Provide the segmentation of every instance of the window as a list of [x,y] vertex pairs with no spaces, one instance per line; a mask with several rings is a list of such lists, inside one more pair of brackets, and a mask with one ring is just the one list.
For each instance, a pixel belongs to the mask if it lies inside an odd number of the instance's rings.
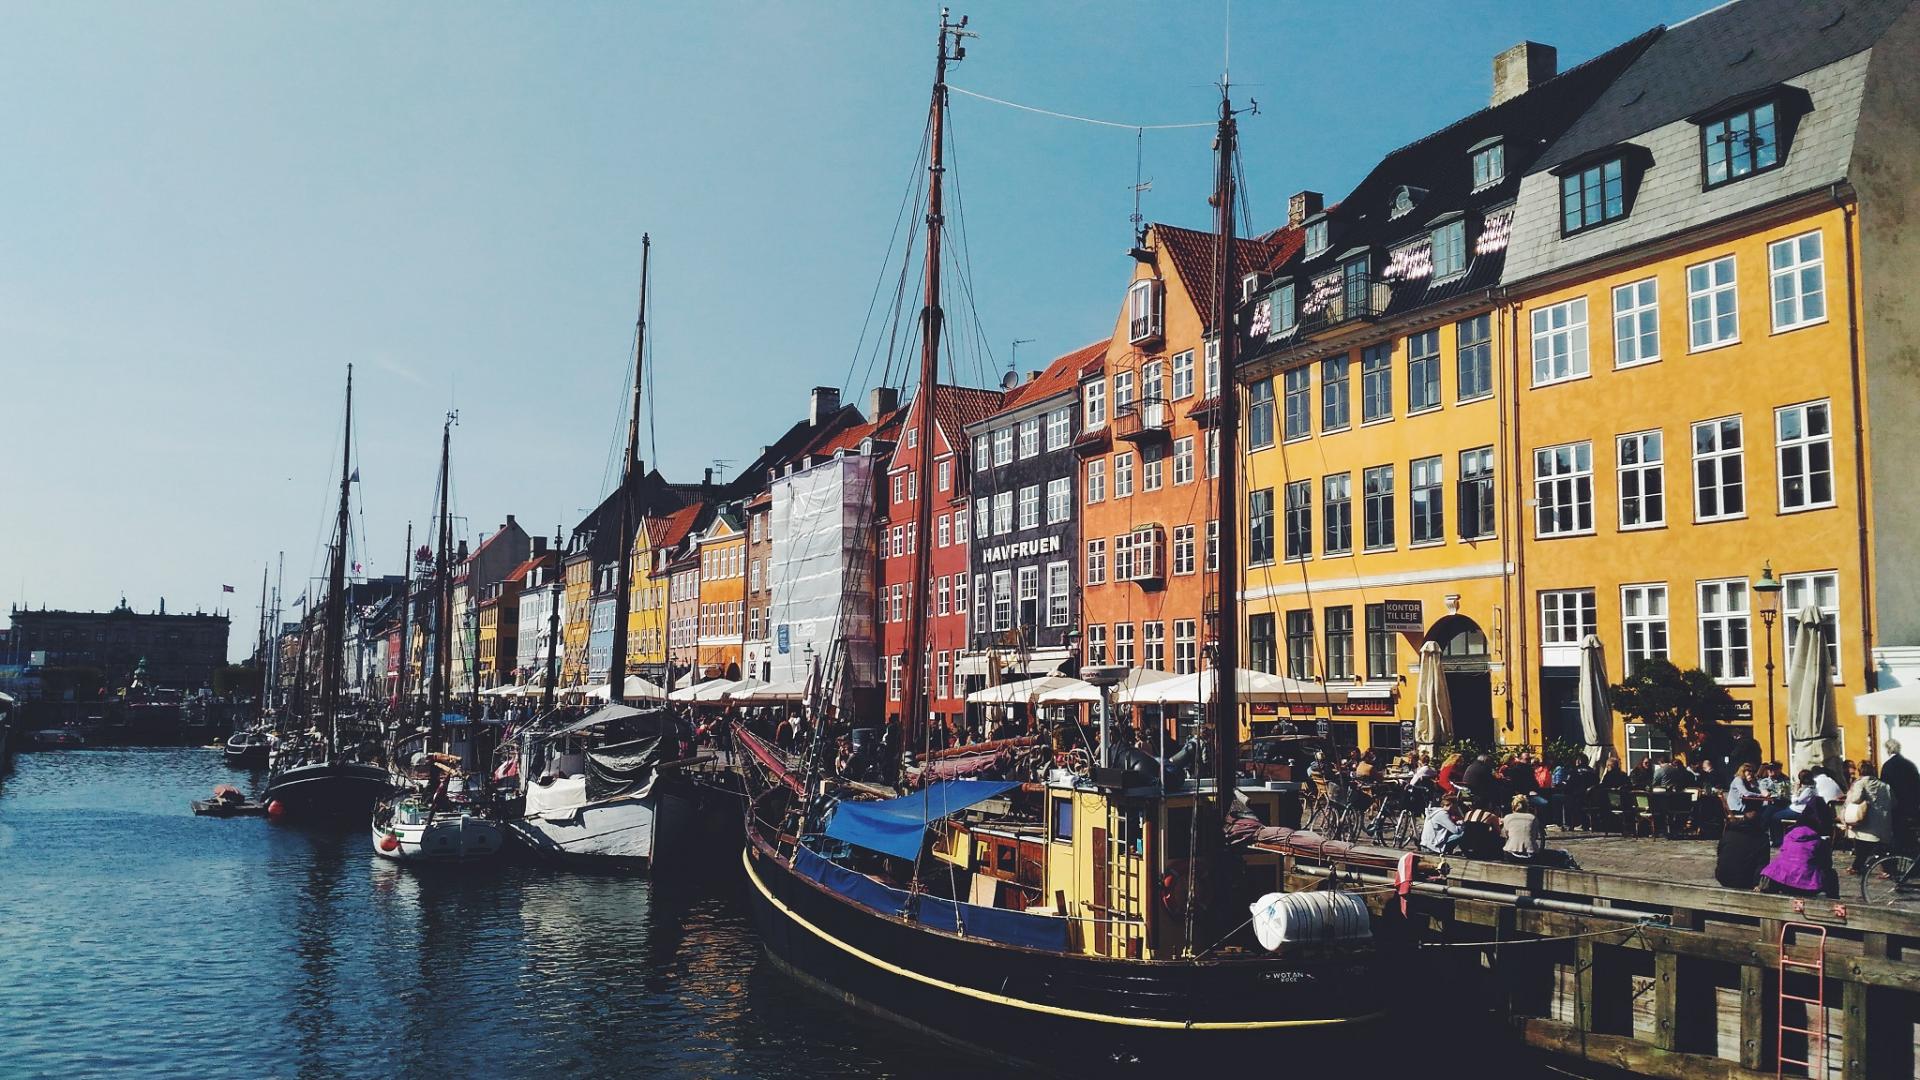
[[1023,530],[1039,527],[1041,514],[1041,501],[1040,488],[1037,484],[1020,487],[1018,494],[1018,527]]
[[1541,537],[1587,533],[1593,531],[1591,443],[1584,441],[1539,449],[1534,452],[1534,493],[1536,505],[1536,534]]
[[1274,415],[1273,386],[1271,378],[1256,380],[1249,386],[1248,405],[1248,449],[1257,449],[1272,446],[1274,441]]
[[1708,262],[1689,267],[1687,271],[1689,303],[1690,349],[1696,351],[1720,347],[1739,341],[1735,258],[1730,255]]
[[1207,521],[1206,542],[1206,571],[1211,572],[1217,572],[1220,566],[1219,551],[1219,522],[1217,518]]
[[1768,250],[1773,329],[1777,332],[1793,329],[1826,321],[1822,235],[1816,231],[1770,244]]
[[1494,456],[1491,446],[1460,452],[1460,478],[1458,482],[1458,524],[1460,538],[1466,540],[1478,539],[1493,536],[1495,531]]
[[1391,344],[1383,343],[1365,348],[1362,355],[1362,395],[1363,399],[1362,420],[1366,422],[1389,417],[1393,414],[1393,397],[1391,377]]
[[[953,540],[955,544],[960,545],[967,543],[968,535],[966,511],[962,510],[952,515],[953,531]],[[983,496],[982,505],[986,502]]]
[[1072,412],[1071,408],[1063,407],[1047,413],[1046,422],[1047,427],[1046,448],[1049,452],[1066,448],[1071,442],[1071,422]]
[[1148,444],[1141,449],[1142,467],[1142,486],[1144,491],[1156,491],[1163,487],[1165,448]]
[[1623,159],[1613,158],[1561,178],[1561,186],[1563,235],[1568,235],[1624,217],[1626,213]]
[[976,520],[975,533],[982,537],[993,535],[993,531],[991,527],[991,501],[985,493],[981,493],[979,500],[975,505],[975,514]]
[[1123,413],[1135,400],[1135,374],[1131,371],[1120,371],[1113,376],[1113,405],[1116,415]]
[[900,584],[893,584],[889,589],[888,622],[901,622],[904,617],[904,586]]
[[949,692],[949,676],[951,664],[951,655],[949,651],[942,650],[937,653],[937,669],[935,697],[945,699]]
[[1103,457],[1087,461],[1085,468],[1086,502],[1090,505],[1104,501],[1106,486],[1106,461]]
[[1661,729],[1650,724],[1626,723],[1625,728],[1627,742],[1626,767],[1630,770],[1637,767],[1643,762],[1657,762],[1665,759],[1672,754],[1673,748],[1670,737]]
[[1838,632],[1839,594],[1837,572],[1782,575],[1781,613],[1785,636],[1787,668],[1791,667],[1803,609],[1810,606],[1816,608],[1820,616],[1822,639],[1828,650],[1828,663],[1836,682],[1842,681]]
[[1296,286],[1290,281],[1275,288],[1270,295],[1271,327],[1268,334],[1269,338],[1279,337],[1294,329],[1297,321]]
[[1833,470],[1829,402],[1821,401],[1777,409],[1775,414],[1780,506],[1782,512],[1834,505]]
[[1013,531],[1013,493],[1008,491],[994,493],[993,505],[994,535],[1004,535]]
[[1157,281],[1145,279],[1133,283],[1128,290],[1129,336],[1130,343],[1137,343],[1157,337],[1160,332],[1160,292]]
[[1248,492],[1248,544],[1247,565],[1260,565],[1272,562],[1274,557],[1274,511],[1271,487]]
[[1410,468],[1410,543],[1416,544],[1444,542],[1445,537],[1443,476],[1443,462],[1441,457],[1434,456],[1413,461]]
[[1194,479],[1194,436],[1187,436],[1173,441],[1173,483],[1179,485],[1191,483]]
[[1668,654],[1667,589],[1664,584],[1624,585],[1621,590],[1624,651],[1624,671],[1629,678],[1643,661],[1654,659],[1666,659]]
[[1702,669],[1721,682],[1750,682],[1752,678],[1750,639],[1751,621],[1749,607],[1748,582],[1743,579],[1701,582],[1698,587],[1699,644]]
[[1612,291],[1616,367],[1625,367],[1659,360],[1659,335],[1656,279],[1648,279],[1615,287]]
[[1206,449],[1205,470],[1205,475],[1210,478],[1218,475],[1219,467],[1219,455],[1218,432],[1217,428],[1209,427],[1204,436]]
[[1365,469],[1363,475],[1364,521],[1364,543],[1367,550],[1391,549],[1395,543],[1393,488],[1393,466],[1387,465]]
[[1619,527],[1624,530],[1664,525],[1663,434],[1658,430],[1621,435],[1617,439],[1617,456],[1619,499]]
[[1465,220],[1454,220],[1433,231],[1430,236],[1432,255],[1432,280],[1441,280],[1464,272],[1467,264],[1465,244]]
[[1085,580],[1087,585],[1098,585],[1106,582],[1107,543],[1105,539],[1094,539],[1086,541],[1086,567]]
[[1288,610],[1285,615],[1288,665],[1287,670],[1289,677],[1297,679],[1314,679],[1316,646],[1311,609]]
[[1195,674],[1198,670],[1196,620],[1174,620],[1174,674]]
[[1187,350],[1173,356],[1171,362],[1171,399],[1178,400],[1192,397],[1194,393],[1194,354],[1192,350]]
[[1103,665],[1107,663],[1107,627],[1102,624],[1091,624],[1086,629],[1086,661],[1088,665]]
[[888,679],[889,691],[889,698],[893,700],[901,700],[902,667],[900,654],[888,657],[889,673]]
[[944,459],[937,464],[937,477],[938,491],[951,491],[952,467],[952,461]]
[[1134,626],[1130,623],[1116,623],[1113,628],[1114,638],[1114,664],[1124,667],[1133,667],[1136,661]]
[[1363,254],[1347,261],[1341,265],[1341,302],[1346,318],[1357,318],[1371,313],[1369,275],[1371,260],[1369,256]]
[[1590,589],[1544,591],[1540,594],[1542,615],[1542,644],[1549,646],[1579,646],[1587,636],[1596,632],[1595,590]]
[[974,467],[976,471],[987,471],[991,466],[991,438],[985,433],[974,441],[973,447]]
[[1304,480],[1286,484],[1284,491],[1284,550],[1286,560],[1297,560],[1310,558],[1312,554],[1312,481]]
[[1328,607],[1324,611],[1325,664],[1325,678],[1330,681],[1351,679],[1353,675],[1353,610],[1351,606]]
[[937,579],[936,602],[936,613],[943,616],[949,614],[951,592],[950,577],[942,576]]
[[1051,627],[1065,627],[1069,621],[1071,594],[1069,565],[1065,560],[1048,563],[1047,572],[1047,625]]
[[1247,666],[1252,670],[1273,673],[1277,670],[1277,647],[1274,618],[1270,612],[1248,615],[1248,647]]
[[1114,456],[1114,498],[1130,497],[1133,493],[1134,459],[1131,451]]
[[1367,678],[1373,680],[1393,678],[1397,676],[1397,651],[1394,633],[1385,629],[1385,604],[1368,604],[1365,608],[1367,663]]
[[1143,643],[1142,668],[1164,672],[1166,664],[1165,647],[1165,622],[1149,621],[1141,624]]
[[905,444],[908,449],[916,448],[917,442],[917,429],[909,428],[906,434]]
[[1347,553],[1351,548],[1351,473],[1331,474],[1323,478],[1323,511],[1324,519],[1323,554]]
[[1014,454],[1014,430],[1010,427],[995,430],[992,435],[993,451],[993,465],[998,466],[1003,466],[1012,462]]
[[1344,430],[1350,424],[1349,357],[1345,354],[1321,360],[1321,389],[1322,433]]
[[1310,257],[1326,250],[1330,243],[1329,236],[1328,221],[1324,219],[1306,224],[1305,251],[1306,255]]
[[1493,393],[1491,354],[1490,315],[1480,315],[1456,323],[1457,367],[1457,401],[1464,402],[1489,396]]
[[1005,631],[1013,626],[1014,611],[1013,600],[1013,576],[1010,570],[1002,570],[992,573],[992,626],[995,631]]
[[905,554],[905,526],[894,526],[890,531],[890,554],[894,557],[899,557]]
[[1133,554],[1133,538],[1131,534],[1123,533],[1112,538],[1111,548],[1113,563],[1113,581],[1131,581],[1134,577]]
[[[1284,438],[1289,441],[1309,437],[1312,431],[1311,408],[1311,368],[1306,365],[1287,371],[1284,376]],[[1272,441],[1269,432],[1268,445]]]
[[[897,504],[904,501],[905,479],[905,474],[894,474],[891,478],[891,495],[890,502]],[[703,567],[703,573],[709,572],[709,568]]]
[[[986,575],[974,575],[974,631],[983,633],[988,629],[989,609],[988,579]],[[964,594],[956,592],[956,603],[964,599]]]
[[1473,152],[1471,158],[1473,191],[1499,183],[1504,177],[1504,143],[1496,141]]
[[1068,478],[1060,477],[1049,481],[1047,486],[1046,503],[1046,520],[1048,524],[1055,524],[1069,520],[1071,508],[1070,482]]
[[1709,521],[1744,516],[1744,468],[1741,418],[1736,416],[1697,423],[1692,428],[1694,456],[1695,490],[1695,521]]
[[1774,102],[1766,102],[1703,125],[1701,134],[1706,186],[1711,188],[1776,166],[1779,162]]
[[1091,431],[1101,429],[1106,424],[1106,387],[1103,380],[1096,380],[1085,384],[1083,391],[1084,417],[1084,429]]
[[1409,414],[1440,407],[1439,342],[1437,329],[1411,335],[1408,340],[1408,406]]
[[1039,452],[1040,442],[1040,418],[1031,418],[1018,423],[1018,456],[1023,459],[1034,456]]
[[1531,313],[1532,339],[1533,383],[1539,385],[1585,376],[1589,370],[1587,346],[1587,302],[1584,296],[1536,310]]
[[1166,422],[1165,364],[1160,361],[1153,361],[1144,365],[1141,376],[1142,386],[1142,398],[1141,411],[1144,424],[1150,427],[1162,427]]
[[1195,527],[1189,524],[1175,527],[1173,531],[1172,566],[1174,575],[1192,575],[1196,568],[1196,542]]
[[1220,395],[1220,365],[1219,342],[1217,338],[1206,341],[1204,348],[1203,393],[1206,398],[1214,398]]
[[[949,515],[943,514],[938,517],[937,524],[937,547],[944,548],[951,545],[951,520]],[[757,578],[758,564],[756,563],[755,569]]]

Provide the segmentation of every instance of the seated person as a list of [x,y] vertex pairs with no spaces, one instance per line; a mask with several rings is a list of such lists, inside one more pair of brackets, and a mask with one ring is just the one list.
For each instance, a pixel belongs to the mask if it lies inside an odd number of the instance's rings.
[[1751,890],[1758,885],[1761,872],[1769,862],[1770,848],[1764,823],[1744,816],[1729,819],[1719,840],[1716,853],[1715,879],[1721,886],[1732,889]]
[[1797,824],[1788,831],[1772,860],[1761,871],[1757,891],[1807,897],[1822,895],[1837,899],[1839,894],[1837,875],[1833,867],[1830,845],[1824,836],[1806,824]]
[[1530,862],[1545,848],[1545,828],[1540,819],[1533,811],[1533,805],[1525,794],[1513,796],[1510,811],[1501,822],[1500,831],[1504,841],[1504,853],[1510,860]]
[[1438,854],[1449,854],[1456,850],[1464,833],[1458,799],[1453,793],[1447,793],[1442,796],[1439,802],[1428,809],[1423,820],[1420,843],[1421,848],[1425,851]]
[[1464,813],[1461,822],[1463,833],[1459,846],[1460,853],[1472,858],[1496,859],[1501,857],[1501,817],[1477,806]]

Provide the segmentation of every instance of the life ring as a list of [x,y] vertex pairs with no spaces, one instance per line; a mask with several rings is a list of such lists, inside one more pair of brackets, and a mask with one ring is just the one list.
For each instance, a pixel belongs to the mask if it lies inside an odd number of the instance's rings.
[[1190,891],[1196,904],[1204,903],[1208,895],[1210,872],[1206,860],[1187,859],[1170,862],[1159,878],[1157,884],[1158,901],[1165,914],[1181,918],[1188,913],[1188,903]]

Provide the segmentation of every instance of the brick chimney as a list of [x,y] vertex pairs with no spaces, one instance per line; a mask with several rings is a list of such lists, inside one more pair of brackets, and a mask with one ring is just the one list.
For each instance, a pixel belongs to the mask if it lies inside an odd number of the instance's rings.
[[815,386],[810,392],[809,425],[816,428],[840,409],[840,391],[836,387]]
[[873,387],[870,394],[869,421],[876,421],[886,414],[898,409],[899,391],[896,387]]
[[1324,197],[1321,193],[1313,191],[1302,191],[1290,196],[1288,203],[1288,223],[1290,227],[1299,227],[1307,218],[1319,213],[1323,209]]
[[1521,95],[1555,76],[1557,72],[1557,51],[1554,47],[1530,41],[1524,41],[1497,55],[1493,62],[1493,85],[1491,104],[1496,106]]
[[545,553],[547,549],[547,538],[543,536],[531,536],[532,548],[532,556],[539,556]]

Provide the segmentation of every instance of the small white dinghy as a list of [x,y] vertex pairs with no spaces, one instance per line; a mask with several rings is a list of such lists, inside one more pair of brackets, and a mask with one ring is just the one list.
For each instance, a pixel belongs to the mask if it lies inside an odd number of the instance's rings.
[[500,824],[481,815],[474,807],[462,806],[434,808],[428,797],[414,792],[381,804],[374,814],[372,834],[376,854],[401,862],[451,862],[472,861],[495,857],[504,848],[505,834]]

